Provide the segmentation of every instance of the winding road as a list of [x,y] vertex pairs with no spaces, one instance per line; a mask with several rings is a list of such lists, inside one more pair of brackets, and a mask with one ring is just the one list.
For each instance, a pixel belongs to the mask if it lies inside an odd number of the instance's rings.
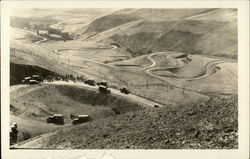
[[[186,88],[181,87],[167,81],[166,82],[166,77],[163,77],[159,75],[156,75],[151,71],[156,70],[163,70],[177,68],[181,67],[185,64],[181,61],[181,58],[176,60],[178,63],[177,65],[173,66],[166,67],[162,68],[155,68],[156,62],[153,58],[153,56],[163,54],[167,54],[165,55],[169,56],[169,54],[175,54],[178,52],[155,52],[157,53],[153,53],[147,56],[147,58],[151,63],[150,65],[144,68],[145,73],[152,77],[161,81],[175,88],[181,89],[185,89],[185,91],[195,92],[196,93],[207,96],[210,93],[208,92],[204,92],[200,90],[194,90]],[[226,62],[227,61],[217,60],[219,61],[214,61],[205,65],[205,73],[204,73],[199,76],[190,78],[186,78],[178,77],[177,74],[175,78],[182,79],[187,81],[191,81],[200,79],[205,78],[209,76],[214,73],[215,73],[214,68],[215,66],[224,62]],[[81,57],[77,57],[73,55],[65,54],[61,53],[59,54],[65,57],[63,58],[68,58],[73,64],[75,60],[76,64],[78,62],[82,63],[83,62],[89,62],[93,63],[110,68],[115,69],[117,69],[117,67],[113,65],[95,61],[95,60],[86,59]],[[55,49],[54,52],[58,54],[58,53],[63,51],[66,50],[88,50],[95,49],[93,50],[100,49],[115,49],[118,47],[114,45],[111,45],[111,47],[97,48],[90,47],[88,48],[75,49],[69,48],[65,48]],[[38,41],[39,43],[44,41],[46,39],[42,39],[44,40]],[[189,54],[189,58],[191,58],[190,56]]]
[[42,36],[38,36],[44,39],[34,42],[37,44],[44,43],[42,42],[48,41],[48,39]]
[[[115,95],[124,97],[138,103],[139,104],[143,106],[150,107],[154,107],[154,105],[158,105],[160,107],[166,107],[166,105],[160,103],[152,100],[145,97],[140,96],[133,93],[125,94],[120,92],[120,90],[113,88],[108,88],[111,90],[111,94],[115,94]],[[55,81],[51,83],[49,82],[44,82],[44,84],[47,84],[68,85],[81,87],[87,89],[98,91],[99,86],[91,86],[82,82],[77,82],[75,83],[71,81],[67,82],[63,81]],[[168,104],[177,104],[177,103],[172,101],[168,101]]]
[[[105,66],[115,69],[113,68],[117,68],[115,66],[107,64],[101,63],[103,62],[99,62],[92,60],[90,60],[85,58],[79,57],[77,55],[77,57],[73,55],[65,54],[67,55],[63,54],[59,54],[62,55],[66,58],[81,60],[81,62],[90,62],[104,66]],[[58,53],[65,50],[89,50],[104,49],[115,49],[118,47],[114,45],[110,45],[112,46],[109,48],[90,48],[74,49],[55,49],[54,52],[57,53]]]
[[[167,67],[161,68],[154,68],[156,64],[156,62],[152,57],[156,55],[163,54],[167,54],[167,55],[175,53],[173,52],[157,52],[159,53],[154,53],[147,56],[147,58],[151,63],[150,65],[144,68],[145,73],[154,78],[158,79],[163,82],[175,88],[181,89],[185,89],[185,91],[195,92],[196,93],[207,96],[214,96],[215,94],[220,95],[220,94],[225,95],[229,95],[226,93],[214,92],[210,92],[199,90],[195,90],[181,87],[167,81],[166,82],[166,78],[159,75],[156,75],[151,72],[154,70],[164,70],[174,68],[178,68],[183,66],[184,65],[182,61],[179,59],[177,59],[178,64],[174,66]],[[233,61],[229,60],[231,61],[219,60],[214,60],[205,64],[205,73],[202,74],[198,76],[189,78],[179,78],[177,75],[176,78],[188,81],[190,81],[202,79],[208,77],[213,74],[216,73],[215,68],[218,65],[222,63],[231,62]],[[189,58],[191,58],[190,56]],[[174,76],[173,78],[175,78]]]
[[[154,53],[147,56],[147,59],[151,61],[151,65],[148,65],[150,66],[144,68],[146,74],[150,75],[152,77],[163,78],[159,75],[156,75],[151,72],[153,71],[160,70],[177,69],[183,66],[184,66],[184,64],[181,60],[181,58],[175,60],[179,63],[178,64],[174,66],[170,66],[161,68],[154,68],[156,64],[155,60],[152,57],[156,55],[165,54],[167,54],[167,57],[170,54],[172,54],[172,52],[160,52],[158,53]],[[174,75],[170,78],[176,78],[185,80],[190,81],[197,80],[208,77],[209,76],[217,72],[215,70],[214,68],[219,64],[227,62],[228,61],[218,60],[213,60],[213,61],[206,63],[205,67],[204,68],[205,72],[197,76],[193,77],[185,78],[187,77],[180,77],[177,75],[171,72],[168,73],[172,74]],[[190,55],[189,55],[188,59],[192,59]]]
[[152,57],[156,55],[167,54],[168,57],[170,55],[168,54],[173,54],[173,52],[157,52],[159,53],[154,53],[147,56],[147,59],[151,61],[152,64],[149,66],[145,68],[144,69],[146,74],[147,74],[152,77],[158,76],[159,77],[161,76],[156,75],[152,73],[151,72],[155,70],[164,70],[168,69],[179,68],[183,66],[184,65],[182,61],[180,60],[182,59],[177,59],[178,64],[177,64],[174,66],[170,66],[162,68],[154,68],[156,64],[155,60]]

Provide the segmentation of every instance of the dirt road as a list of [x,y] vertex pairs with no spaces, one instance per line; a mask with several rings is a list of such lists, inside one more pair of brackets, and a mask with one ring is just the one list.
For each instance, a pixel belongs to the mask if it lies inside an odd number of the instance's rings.
[[[147,56],[148,60],[151,61],[151,65],[148,66],[144,68],[145,73],[152,77],[160,80],[170,86],[180,89],[185,89],[185,91],[195,92],[196,93],[207,96],[207,92],[203,92],[198,90],[195,90],[184,88],[181,86],[179,86],[172,82],[166,80],[166,77],[163,77],[159,75],[154,74],[153,70],[161,70],[181,67],[185,64],[180,60],[182,59],[176,59],[177,64],[176,65],[162,68],[155,68],[156,62],[152,57],[156,55],[163,54],[167,54],[169,57],[169,54],[175,54],[178,52],[156,52],[158,53],[154,53]],[[116,49],[117,47],[113,45],[112,44],[110,48],[91,48],[93,47],[87,48],[83,48],[79,49],[75,48],[73,49],[69,48],[65,48],[55,49],[54,52],[58,54],[58,58],[66,59],[63,61],[69,61],[69,63],[79,64],[83,65],[87,63],[85,62],[88,62],[99,65],[102,67],[105,67],[109,69],[117,69],[117,67],[111,64],[102,63],[95,60],[86,59],[81,57],[77,57],[73,55],[60,53],[58,52],[62,52],[64,50],[72,50],[91,49]],[[173,76],[179,79],[189,81],[201,79],[207,77],[211,75],[215,72],[214,69],[214,67],[218,64],[210,64],[205,67],[205,73],[198,77],[186,78],[182,78],[180,77],[178,78],[178,75],[173,74]]]
[[[76,62],[77,63],[80,59],[81,63],[86,62],[90,62],[103,66],[108,67],[113,69],[116,68],[115,66],[107,64],[101,63],[103,62],[99,62],[92,60],[88,59],[77,56],[66,54],[61,53],[60,56],[63,56],[65,58],[70,59],[68,60],[74,63],[75,60]],[[81,50],[79,51],[84,50],[93,50],[100,49],[100,50],[104,49],[108,49],[112,50],[117,48],[117,46],[113,45],[111,45],[110,49],[109,47],[103,48],[90,48],[92,47],[88,48],[74,49],[66,48],[68,49],[55,49],[54,52],[57,53],[58,53],[65,50]]]
[[[180,89],[185,89],[185,91],[188,91],[196,93],[207,96],[211,96],[223,94],[223,95],[227,95],[228,94],[217,92],[209,92],[200,90],[196,90],[180,87],[182,86],[178,86],[173,83],[171,83],[168,81],[166,81],[166,78],[159,75],[155,75],[155,74],[151,72],[154,70],[164,70],[174,68],[182,67],[185,64],[179,59],[177,59],[178,64],[177,64],[174,66],[167,67],[161,68],[154,68],[156,64],[156,62],[152,57],[156,55],[164,54],[168,54],[166,55],[169,56],[169,54],[173,54],[175,52],[157,52],[159,53],[154,53],[147,56],[147,59],[152,62],[151,63],[150,65],[144,68],[145,73],[154,78],[158,79],[167,84],[175,88]],[[205,68],[205,72],[202,74],[198,76],[189,78],[178,78],[178,76],[175,77],[182,80],[190,81],[197,80],[208,77],[215,73],[216,73],[215,68],[218,65],[224,63],[230,62],[234,62],[236,61],[228,60],[224,60],[220,59],[218,60],[214,60],[210,62],[206,63]]]
[[[111,94],[113,94],[124,97],[128,99],[138,103],[139,104],[143,106],[150,107],[154,107],[154,105],[158,105],[160,107],[165,107],[167,106],[160,103],[156,102],[138,95],[132,93],[128,94],[121,93],[120,90],[113,88],[108,88],[111,90]],[[49,84],[68,85],[76,86],[86,88],[92,90],[98,91],[99,86],[92,86],[85,84],[81,82],[77,82],[75,83],[70,81],[68,82],[60,81],[56,81],[51,83],[47,82],[44,82],[44,84]],[[173,102],[170,101],[167,103],[171,104],[175,104],[177,103]]]
[[[160,52],[158,53],[154,53],[147,56],[147,59],[151,61],[152,64],[149,66],[144,68],[145,72],[146,73],[152,77],[158,78],[162,78],[161,76],[153,74],[152,71],[157,70],[164,70],[178,68],[182,67],[185,64],[180,60],[182,59],[176,59],[177,64],[173,66],[171,66],[160,68],[154,68],[156,64],[156,62],[152,57],[156,55],[164,54],[168,54],[166,55],[169,56],[169,54],[174,54],[171,52]],[[204,73],[194,77],[188,78],[183,78],[178,76],[174,74],[173,77],[175,77],[181,79],[190,81],[193,80],[197,80],[208,77],[209,76],[216,72],[214,68],[219,64],[224,63],[228,62],[227,61],[219,60],[213,60],[213,61],[206,63],[205,67],[205,71]],[[188,57],[191,58],[191,57],[192,56]]]
[[42,40],[34,42],[37,44],[44,43],[42,42],[48,41],[48,39],[44,37],[40,36],[38,37],[44,38]]

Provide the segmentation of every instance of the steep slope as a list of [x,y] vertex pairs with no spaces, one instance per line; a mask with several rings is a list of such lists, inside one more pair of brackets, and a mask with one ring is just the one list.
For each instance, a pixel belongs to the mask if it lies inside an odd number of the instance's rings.
[[118,11],[117,11],[112,14],[99,18],[94,21],[89,25],[87,30],[85,31],[88,32],[94,32],[98,33],[112,28],[121,25],[135,20],[147,18],[154,19],[177,19],[186,17],[209,11],[209,9],[195,9],[197,10],[189,9],[184,9],[180,11],[179,9],[128,9],[123,9]]
[[70,34],[71,34],[76,37],[80,36],[87,28],[87,27],[91,22],[100,17],[102,17],[110,13],[116,10],[114,9],[101,9],[103,10],[97,9],[82,9],[82,11],[77,14],[79,15],[74,17],[68,18],[59,22],[55,24],[50,26],[52,28],[58,29],[62,31],[63,32],[67,32]]
[[[232,57],[237,58],[237,9],[217,9],[209,10],[193,9],[192,11],[184,9],[178,9],[174,10],[168,9],[164,10],[140,9],[142,10],[122,10],[111,15],[100,18],[90,24],[86,32],[94,32],[98,33],[90,39],[97,41],[111,39],[123,45],[135,56],[161,51],[172,51],[185,52],[191,54],[200,54],[222,56]],[[126,12],[122,15],[122,11]]]
[[[49,83],[51,84],[33,85],[15,85],[10,87],[11,94],[10,95],[10,123],[17,122],[19,131],[26,134],[30,137],[34,137],[53,130],[59,127],[63,127],[71,125],[70,114],[85,114],[89,115],[92,121],[102,119],[111,116],[137,110],[143,109],[141,105],[137,101],[131,100],[126,97],[113,94],[106,95],[100,93],[94,89],[73,85],[61,84],[57,84]],[[54,113],[59,113],[64,115],[65,125],[60,126],[46,123],[46,120],[49,115],[56,114]],[[23,139],[20,139],[21,142]]]
[[86,124],[61,129],[53,135],[46,138],[41,138],[40,142],[19,146],[25,148],[26,146],[35,147],[39,144],[39,148],[44,148],[81,149],[161,149],[235,149],[238,147],[237,138],[238,138],[237,131],[237,97],[229,97],[231,98],[219,99],[215,98],[205,103],[199,103],[191,105],[186,105],[178,107],[173,107],[153,109],[147,109],[134,112],[130,112],[122,115],[112,117]]
[[47,84],[42,85],[29,86],[25,85],[20,85],[14,86],[17,88],[11,91],[11,102],[12,106],[16,108],[16,111],[19,117],[21,116],[30,119],[38,120],[42,120],[46,119],[47,115],[55,113],[60,113],[64,114],[66,119],[70,118],[69,117],[70,113],[83,114],[88,114],[94,119],[101,118],[105,116],[105,109],[106,111],[106,116],[109,116],[111,114],[115,114],[114,110],[120,111],[118,113],[123,113],[136,110],[141,108],[140,104],[134,101],[122,96],[118,96],[113,94],[108,95],[102,94],[95,90],[87,89],[84,87],[73,86],[64,84],[59,85]]

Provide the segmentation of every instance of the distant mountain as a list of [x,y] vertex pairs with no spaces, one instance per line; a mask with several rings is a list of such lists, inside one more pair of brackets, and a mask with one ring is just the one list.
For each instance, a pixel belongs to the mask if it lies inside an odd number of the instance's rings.
[[59,29],[63,32],[67,32],[76,35],[81,34],[86,30],[84,30],[86,26],[94,20],[100,17],[104,16],[113,12],[117,10],[118,9],[107,9],[85,8],[59,8],[49,9],[29,8],[31,9],[26,8],[24,9],[16,9],[11,12],[11,26],[13,27],[20,28],[24,28],[29,26],[33,23],[39,24],[42,25],[47,24],[52,28]]
[[[62,30],[60,31],[67,32],[76,36],[81,35],[85,30],[90,23],[96,19],[102,17],[115,11],[114,9],[96,9],[92,8],[94,9],[83,9],[79,11],[81,12],[70,10],[74,16],[70,17],[71,18],[66,18],[59,22],[49,27],[59,29]],[[67,15],[70,16],[71,14]]]
[[88,25],[82,37],[87,37],[84,35],[93,35],[90,39],[92,40],[103,41],[110,39],[119,43],[124,46],[135,56],[146,54],[159,51],[175,51],[184,52],[192,54],[200,54],[231,57],[237,58],[237,9],[124,9],[96,19]]

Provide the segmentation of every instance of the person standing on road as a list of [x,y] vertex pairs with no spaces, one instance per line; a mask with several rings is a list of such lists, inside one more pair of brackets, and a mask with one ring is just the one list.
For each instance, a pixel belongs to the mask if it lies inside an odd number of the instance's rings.
[[10,145],[12,145],[16,143],[18,138],[18,132],[17,125],[15,122],[11,125],[10,130]]

